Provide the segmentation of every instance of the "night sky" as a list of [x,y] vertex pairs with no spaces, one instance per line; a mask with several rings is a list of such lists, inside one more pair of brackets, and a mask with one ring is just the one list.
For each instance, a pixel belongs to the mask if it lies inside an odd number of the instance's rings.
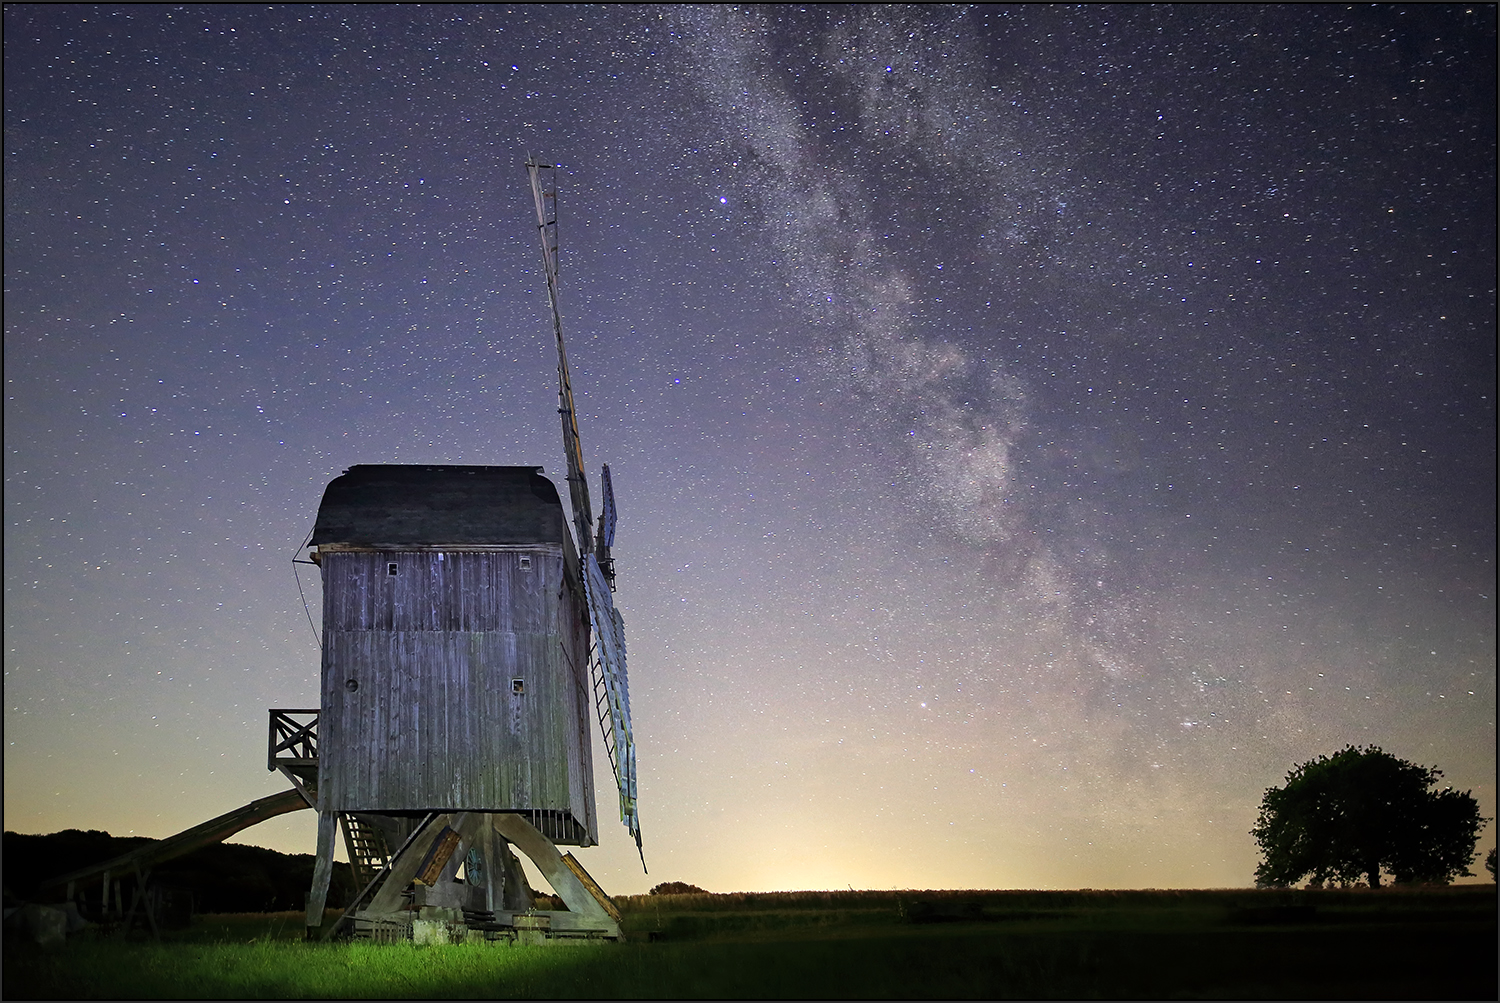
[[[619,503],[617,603],[626,616],[646,862],[642,875],[596,738],[602,845],[579,856],[612,893],[677,879],[715,890],[924,887],[1220,887],[1252,884],[1256,805],[1296,762],[1358,743],[1437,767],[1495,816],[1496,7],[330,7],[5,6],[5,828],[30,833],[78,827],[163,837],[287,785],[265,769],[267,708],[317,706],[319,572],[296,565],[326,483],[354,463],[540,464],[561,481],[554,355],[524,157],[560,163],[563,320],[590,477],[609,462]],[[316,819],[306,811],[245,831],[237,840],[311,853]]]

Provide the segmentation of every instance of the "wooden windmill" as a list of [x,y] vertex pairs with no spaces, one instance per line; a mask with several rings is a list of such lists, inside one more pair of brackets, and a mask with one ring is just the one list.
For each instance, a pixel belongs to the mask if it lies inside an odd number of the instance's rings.
[[[133,922],[138,913],[155,929],[150,880],[153,867],[279,815],[313,807],[319,814],[317,860],[306,913],[309,937],[321,927],[339,829],[360,891],[330,932],[386,939],[621,938],[619,911],[574,858],[557,847],[598,844],[589,720],[598,717],[618,789],[621,819],[641,848],[622,618],[613,605],[615,507],[608,465],[602,471],[602,513],[595,528],[579,438],[558,305],[556,167],[528,162],[558,357],[559,398],[573,522],[571,533],[557,489],[536,466],[356,465],[325,489],[310,542],[325,583],[320,708],[271,710],[267,768],[283,773],[294,786],[163,839],[49,879],[41,887],[100,919]],[[538,910],[513,847],[531,859],[566,905],[566,910]],[[123,899],[126,881],[133,891],[128,912]]]
[[[321,926],[337,832],[340,828],[361,890],[333,931],[381,939],[495,937],[620,937],[619,911],[564,847],[598,843],[590,732],[597,715],[618,786],[622,820],[640,848],[622,618],[612,602],[615,508],[607,466],[603,472],[603,513],[594,527],[559,316],[555,167],[529,162],[558,356],[559,395],[573,524],[571,533],[556,486],[532,466],[356,465],[327,485],[310,543],[324,580],[321,707],[316,711],[274,711],[270,764],[288,775],[319,812],[317,860],[307,913],[309,934]],[[529,856],[568,908],[537,911],[513,848]]]

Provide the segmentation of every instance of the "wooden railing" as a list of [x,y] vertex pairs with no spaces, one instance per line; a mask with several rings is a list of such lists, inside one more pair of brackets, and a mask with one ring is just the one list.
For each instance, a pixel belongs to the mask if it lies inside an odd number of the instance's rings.
[[268,770],[275,770],[279,767],[316,767],[318,763],[318,729],[319,709],[269,709]]

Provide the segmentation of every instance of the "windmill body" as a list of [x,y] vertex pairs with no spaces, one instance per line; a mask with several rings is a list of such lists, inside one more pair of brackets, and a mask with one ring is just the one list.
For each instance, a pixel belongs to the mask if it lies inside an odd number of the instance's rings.
[[324,595],[319,796],[325,809],[339,812],[512,811],[521,813],[556,843],[586,847],[597,843],[590,733],[589,633],[580,569],[555,488],[536,467],[361,465],[333,481],[326,490],[312,540],[319,553]]

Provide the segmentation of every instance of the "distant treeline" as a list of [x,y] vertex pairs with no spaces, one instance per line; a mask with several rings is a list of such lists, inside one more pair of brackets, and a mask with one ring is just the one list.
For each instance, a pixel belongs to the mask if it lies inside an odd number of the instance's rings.
[[[199,913],[232,913],[285,911],[304,908],[315,862],[314,854],[287,854],[257,846],[223,843],[205,847],[153,867],[148,881],[178,893],[191,893],[192,911]],[[3,877],[5,905],[38,901],[39,887],[44,880],[117,857],[154,840],[143,837],[115,837],[104,831],[71,829],[42,836],[5,831],[3,835]],[[350,867],[336,861],[327,905],[341,908],[356,892]],[[99,897],[101,884],[97,879],[79,890],[91,899]],[[60,898],[58,892],[48,892],[47,898]]]

